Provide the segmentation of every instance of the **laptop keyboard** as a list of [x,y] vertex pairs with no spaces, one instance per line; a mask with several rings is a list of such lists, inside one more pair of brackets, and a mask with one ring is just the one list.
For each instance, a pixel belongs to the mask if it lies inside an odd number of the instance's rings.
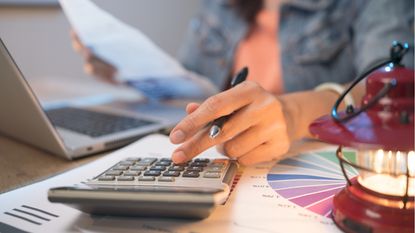
[[93,137],[98,137],[131,129],[148,125],[154,124],[155,122],[134,118],[106,113],[77,108],[67,107],[69,108],[64,108],[54,109],[46,111],[48,117],[55,126],[63,128]]

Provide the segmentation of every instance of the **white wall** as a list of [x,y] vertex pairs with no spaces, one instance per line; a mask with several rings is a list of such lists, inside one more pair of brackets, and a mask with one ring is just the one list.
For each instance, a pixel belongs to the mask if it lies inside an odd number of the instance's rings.
[[[69,34],[69,25],[60,8],[56,7],[40,7],[36,8],[24,7],[0,7],[0,35],[12,53],[23,72],[30,81],[35,81],[42,78],[87,80],[86,75],[82,72],[82,58],[71,49]],[[117,0],[93,0],[100,6],[109,11],[122,20],[140,29],[170,54],[175,55],[181,41],[190,18],[194,15],[200,4],[200,0]]]

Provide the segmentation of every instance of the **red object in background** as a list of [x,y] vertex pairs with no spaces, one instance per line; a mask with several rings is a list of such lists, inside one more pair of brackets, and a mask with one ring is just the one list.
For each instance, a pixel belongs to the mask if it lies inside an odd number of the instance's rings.
[[[413,177],[409,175],[409,168],[407,168],[406,179],[407,183],[406,194],[402,197],[387,195],[367,189],[355,180],[349,180],[344,171],[344,162],[353,167],[354,165],[342,159],[341,146],[351,147],[360,150],[380,150],[407,152],[414,150],[414,70],[403,67],[400,63],[403,56],[409,48],[407,44],[403,45],[395,42],[391,50],[391,59],[383,62],[358,77],[339,99],[333,108],[331,116],[324,116],[314,121],[310,126],[310,132],[322,141],[339,145],[339,149],[337,153],[343,173],[348,181],[348,186],[334,197],[332,216],[337,226],[346,232],[381,233],[399,233],[414,232],[414,196],[408,196],[408,183]],[[358,83],[366,77],[366,92],[359,109],[349,106],[345,112],[338,113],[337,109],[346,94]]]
[[[414,202],[409,202],[407,208],[403,208],[399,207],[402,202],[401,198],[387,196],[383,196],[378,193],[372,191],[359,184],[356,179],[352,179],[352,184],[337,194],[333,199],[333,206],[332,215],[337,225],[346,232],[373,233],[414,233]],[[385,200],[388,200],[390,206],[386,206],[381,203]]]
[[[356,148],[377,149],[407,151],[414,149],[414,70],[406,68],[397,64],[391,63],[377,69],[367,77],[366,88],[366,93],[362,100],[362,106],[366,105],[389,83],[394,82],[393,87],[388,91],[387,95],[381,98],[365,111],[359,114],[345,122],[341,122],[337,121],[330,116],[324,116],[314,121],[310,126],[310,131],[319,139],[326,142]],[[346,113],[339,113],[340,117],[348,115]]]

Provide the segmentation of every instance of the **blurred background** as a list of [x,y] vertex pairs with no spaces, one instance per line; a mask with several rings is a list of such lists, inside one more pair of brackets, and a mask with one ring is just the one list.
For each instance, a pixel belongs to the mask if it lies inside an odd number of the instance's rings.
[[[63,83],[91,83],[97,81],[83,73],[83,62],[81,56],[72,49],[69,34],[70,26],[56,0],[0,0],[0,36],[7,46],[24,74],[34,89],[43,97],[43,93]],[[158,0],[93,0],[98,6],[108,11],[116,17],[140,30],[168,53],[175,56],[185,33],[188,23],[199,7],[201,0],[176,0],[172,1]],[[100,83],[94,91],[109,91],[111,87]]]

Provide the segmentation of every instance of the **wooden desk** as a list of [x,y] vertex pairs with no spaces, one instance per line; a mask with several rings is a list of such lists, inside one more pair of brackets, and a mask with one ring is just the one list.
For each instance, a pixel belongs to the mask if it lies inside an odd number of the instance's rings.
[[0,136],[0,193],[2,193],[49,177],[97,159],[103,156],[104,154],[95,155],[71,161],[65,159],[25,144],[19,142],[1,135]]

